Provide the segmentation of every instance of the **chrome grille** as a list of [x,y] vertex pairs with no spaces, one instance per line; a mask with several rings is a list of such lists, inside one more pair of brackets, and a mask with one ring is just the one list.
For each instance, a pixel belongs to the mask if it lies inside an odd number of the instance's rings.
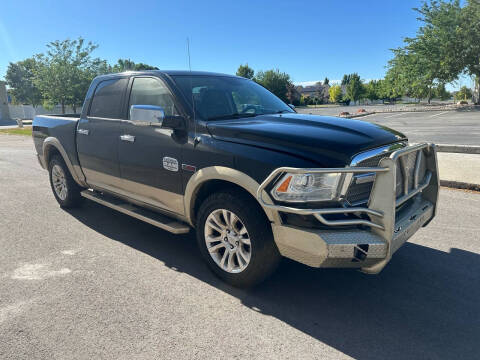
[[[368,182],[359,184],[355,183],[355,176],[349,188],[345,197],[348,202],[353,205],[364,203],[368,201],[373,186],[373,182]],[[386,157],[389,157],[393,151],[388,151],[362,160],[355,164],[356,167],[375,167],[379,165],[380,160]]]
[[[401,157],[400,158],[396,165],[396,198],[398,198],[404,194],[405,176],[408,180],[408,192],[414,188],[414,180],[416,160],[421,151],[416,151],[418,152],[409,153]],[[373,181],[361,183],[356,183],[356,177],[354,177],[345,197],[349,204],[354,205],[364,204],[368,202],[373,185]],[[394,151],[392,150],[366,158],[352,165],[356,167],[375,167],[379,165],[380,160],[391,155]],[[425,156],[421,155],[419,172],[419,182],[422,182],[426,174],[426,167]],[[405,170],[401,170],[403,166]]]

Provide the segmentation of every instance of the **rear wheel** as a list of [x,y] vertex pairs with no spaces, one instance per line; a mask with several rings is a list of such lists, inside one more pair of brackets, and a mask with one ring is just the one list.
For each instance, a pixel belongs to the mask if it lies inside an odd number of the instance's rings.
[[72,208],[80,205],[83,199],[80,194],[81,188],[72,177],[63,159],[58,155],[53,155],[49,163],[49,174],[51,187],[55,197],[60,206],[64,208]]
[[274,242],[270,224],[267,218],[256,202],[247,195],[230,191],[225,191],[210,195],[200,207],[197,218],[197,239],[202,255],[215,274],[225,281],[235,286],[242,287],[249,287],[259,283],[269,276],[276,268],[281,257]]

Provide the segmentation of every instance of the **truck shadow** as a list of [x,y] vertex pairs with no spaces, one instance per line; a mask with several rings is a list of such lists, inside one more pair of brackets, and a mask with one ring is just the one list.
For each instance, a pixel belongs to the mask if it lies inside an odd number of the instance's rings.
[[[313,269],[286,259],[272,278],[257,288],[248,291],[230,287],[214,277],[200,258],[194,235],[175,236],[154,227],[91,202],[86,202],[83,209],[68,211],[71,215],[89,227],[113,240],[120,242],[160,260],[172,269],[185,273],[238,298],[246,306],[262,314],[274,317],[320,341],[356,359],[478,358],[477,346],[480,336],[480,255],[459,249],[452,249],[447,253],[416,244],[408,243],[399,250],[391,262],[381,274],[373,276],[350,270]],[[315,358],[315,353],[305,356]]]

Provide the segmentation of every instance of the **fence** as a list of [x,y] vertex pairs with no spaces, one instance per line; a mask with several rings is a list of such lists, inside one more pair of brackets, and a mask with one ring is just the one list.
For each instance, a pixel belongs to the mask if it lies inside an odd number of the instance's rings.
[[[28,120],[33,119],[36,115],[53,114],[60,114],[62,113],[60,105],[55,106],[52,110],[48,110],[40,106],[34,107],[31,105],[8,105],[10,116],[13,119],[17,119]],[[73,109],[70,107],[66,107],[65,110],[66,113],[73,113]],[[81,108],[76,108],[78,114],[81,113]]]

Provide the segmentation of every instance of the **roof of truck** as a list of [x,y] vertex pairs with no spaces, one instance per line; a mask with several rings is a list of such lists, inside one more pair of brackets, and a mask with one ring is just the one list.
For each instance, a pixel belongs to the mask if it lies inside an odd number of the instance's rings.
[[203,76],[220,76],[235,77],[239,76],[234,75],[219,73],[199,71],[179,70],[144,70],[142,71],[130,71],[118,73],[112,73],[98,76],[99,78],[115,76],[135,75],[150,74],[165,74],[169,76],[180,76],[184,75]]

